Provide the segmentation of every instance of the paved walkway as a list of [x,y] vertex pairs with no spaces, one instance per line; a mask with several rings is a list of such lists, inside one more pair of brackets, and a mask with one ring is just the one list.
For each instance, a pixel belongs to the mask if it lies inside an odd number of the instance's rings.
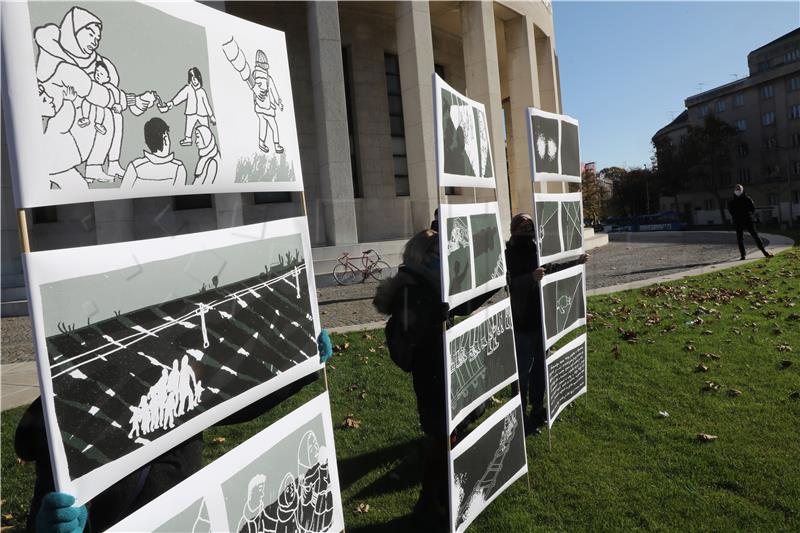
[[[741,264],[734,234],[730,232],[651,232],[611,234],[609,245],[591,251],[591,258],[587,266],[587,289],[589,295],[636,288],[654,283],[722,269]],[[2,388],[2,409],[24,404],[38,396],[29,319],[25,317],[2,318],[2,351],[0,355]],[[356,331],[381,327],[385,318],[373,308],[371,302],[377,286],[376,281],[345,287],[334,286],[317,289],[322,326],[337,332]],[[777,253],[791,246],[793,242],[783,236],[763,236],[768,248]],[[762,256],[748,236],[748,256],[754,260]]]

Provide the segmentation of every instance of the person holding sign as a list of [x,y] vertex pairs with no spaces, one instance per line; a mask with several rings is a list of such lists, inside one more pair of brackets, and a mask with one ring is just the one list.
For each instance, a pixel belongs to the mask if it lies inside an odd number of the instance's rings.
[[587,253],[570,262],[540,266],[538,262],[537,243],[532,216],[525,214],[517,214],[512,218],[510,230],[511,237],[506,244],[507,285],[510,293],[520,391],[523,413],[527,412],[528,402],[532,407],[530,415],[526,414],[525,427],[529,432],[542,425],[546,419],[546,410],[544,406],[545,383],[545,362],[546,356],[542,331],[542,321],[539,290],[539,282],[545,275],[579,264],[584,264],[588,259]]

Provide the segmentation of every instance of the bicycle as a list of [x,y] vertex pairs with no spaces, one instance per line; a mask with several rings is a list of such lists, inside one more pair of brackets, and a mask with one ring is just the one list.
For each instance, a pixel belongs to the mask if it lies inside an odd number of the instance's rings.
[[333,276],[336,282],[340,285],[347,285],[359,282],[363,283],[370,276],[379,282],[389,277],[392,269],[386,262],[382,261],[379,255],[372,249],[366,251],[362,252],[361,261],[363,268],[354,263],[348,252],[344,252],[338,259],[338,263],[333,270]]

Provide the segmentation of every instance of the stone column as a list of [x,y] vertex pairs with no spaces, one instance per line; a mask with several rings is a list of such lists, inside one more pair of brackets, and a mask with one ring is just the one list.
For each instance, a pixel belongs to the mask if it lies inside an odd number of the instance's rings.
[[320,199],[323,215],[325,236],[328,245],[352,244],[358,242],[347,120],[341,41],[337,2],[307,2],[307,8],[311,71],[315,118],[320,187]]
[[[135,239],[134,215],[134,199],[123,199],[99,202],[94,202],[93,206],[95,231],[97,244],[105,244],[126,241],[131,241]],[[87,225],[91,221],[86,221]]]
[[505,22],[505,34],[507,51],[508,81],[512,127],[509,136],[509,163],[512,213],[524,212],[533,214],[533,207],[531,173],[528,145],[528,128],[527,107],[540,107],[535,52],[534,25],[525,16],[521,15]]
[[509,182],[506,167],[505,145],[502,102],[493,2],[462,2],[461,7],[461,20],[467,96],[484,104],[487,116],[494,168],[497,184],[497,199],[500,211],[501,224],[507,233],[511,217],[511,208],[509,198]]
[[433,49],[429,7],[428,2],[397,1],[395,13],[398,55],[399,59],[407,159],[409,178],[412,219],[412,227],[415,232],[428,228],[438,203],[438,190],[435,171],[435,160],[432,75],[434,71]]

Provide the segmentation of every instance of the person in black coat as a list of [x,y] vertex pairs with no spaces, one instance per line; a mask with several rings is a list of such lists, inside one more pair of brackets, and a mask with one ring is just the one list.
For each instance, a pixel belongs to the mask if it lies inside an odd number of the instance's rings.
[[736,184],[734,191],[734,197],[728,202],[728,210],[732,218],[736,231],[737,241],[741,256],[741,260],[746,259],[746,252],[743,240],[743,234],[745,229],[749,232],[759,249],[763,253],[765,257],[772,257],[772,254],[766,250],[755,228],[753,216],[755,212],[755,206],[751,197],[744,192],[744,187],[740,184]]
[[444,526],[448,515],[447,457],[449,436],[447,431],[445,378],[444,325],[457,315],[466,315],[479,307],[497,291],[491,291],[450,310],[448,305],[442,302],[441,275],[438,232],[428,229],[417,234],[407,243],[403,253],[403,263],[394,277],[381,283],[372,302],[378,311],[391,317],[394,329],[388,334],[394,338],[387,341],[390,349],[408,353],[420,424],[425,436],[425,463],[421,492],[414,511],[426,514]]
[[526,429],[530,431],[543,424],[546,419],[544,399],[546,385],[545,366],[546,353],[544,347],[543,328],[541,310],[539,281],[546,275],[587,261],[588,255],[584,254],[572,261],[565,263],[540,266],[538,262],[537,245],[532,217],[527,214],[518,214],[513,217],[511,224],[511,237],[506,244],[507,283],[510,295],[519,378],[520,393],[524,414],[530,401],[532,407],[530,415],[526,417]]

